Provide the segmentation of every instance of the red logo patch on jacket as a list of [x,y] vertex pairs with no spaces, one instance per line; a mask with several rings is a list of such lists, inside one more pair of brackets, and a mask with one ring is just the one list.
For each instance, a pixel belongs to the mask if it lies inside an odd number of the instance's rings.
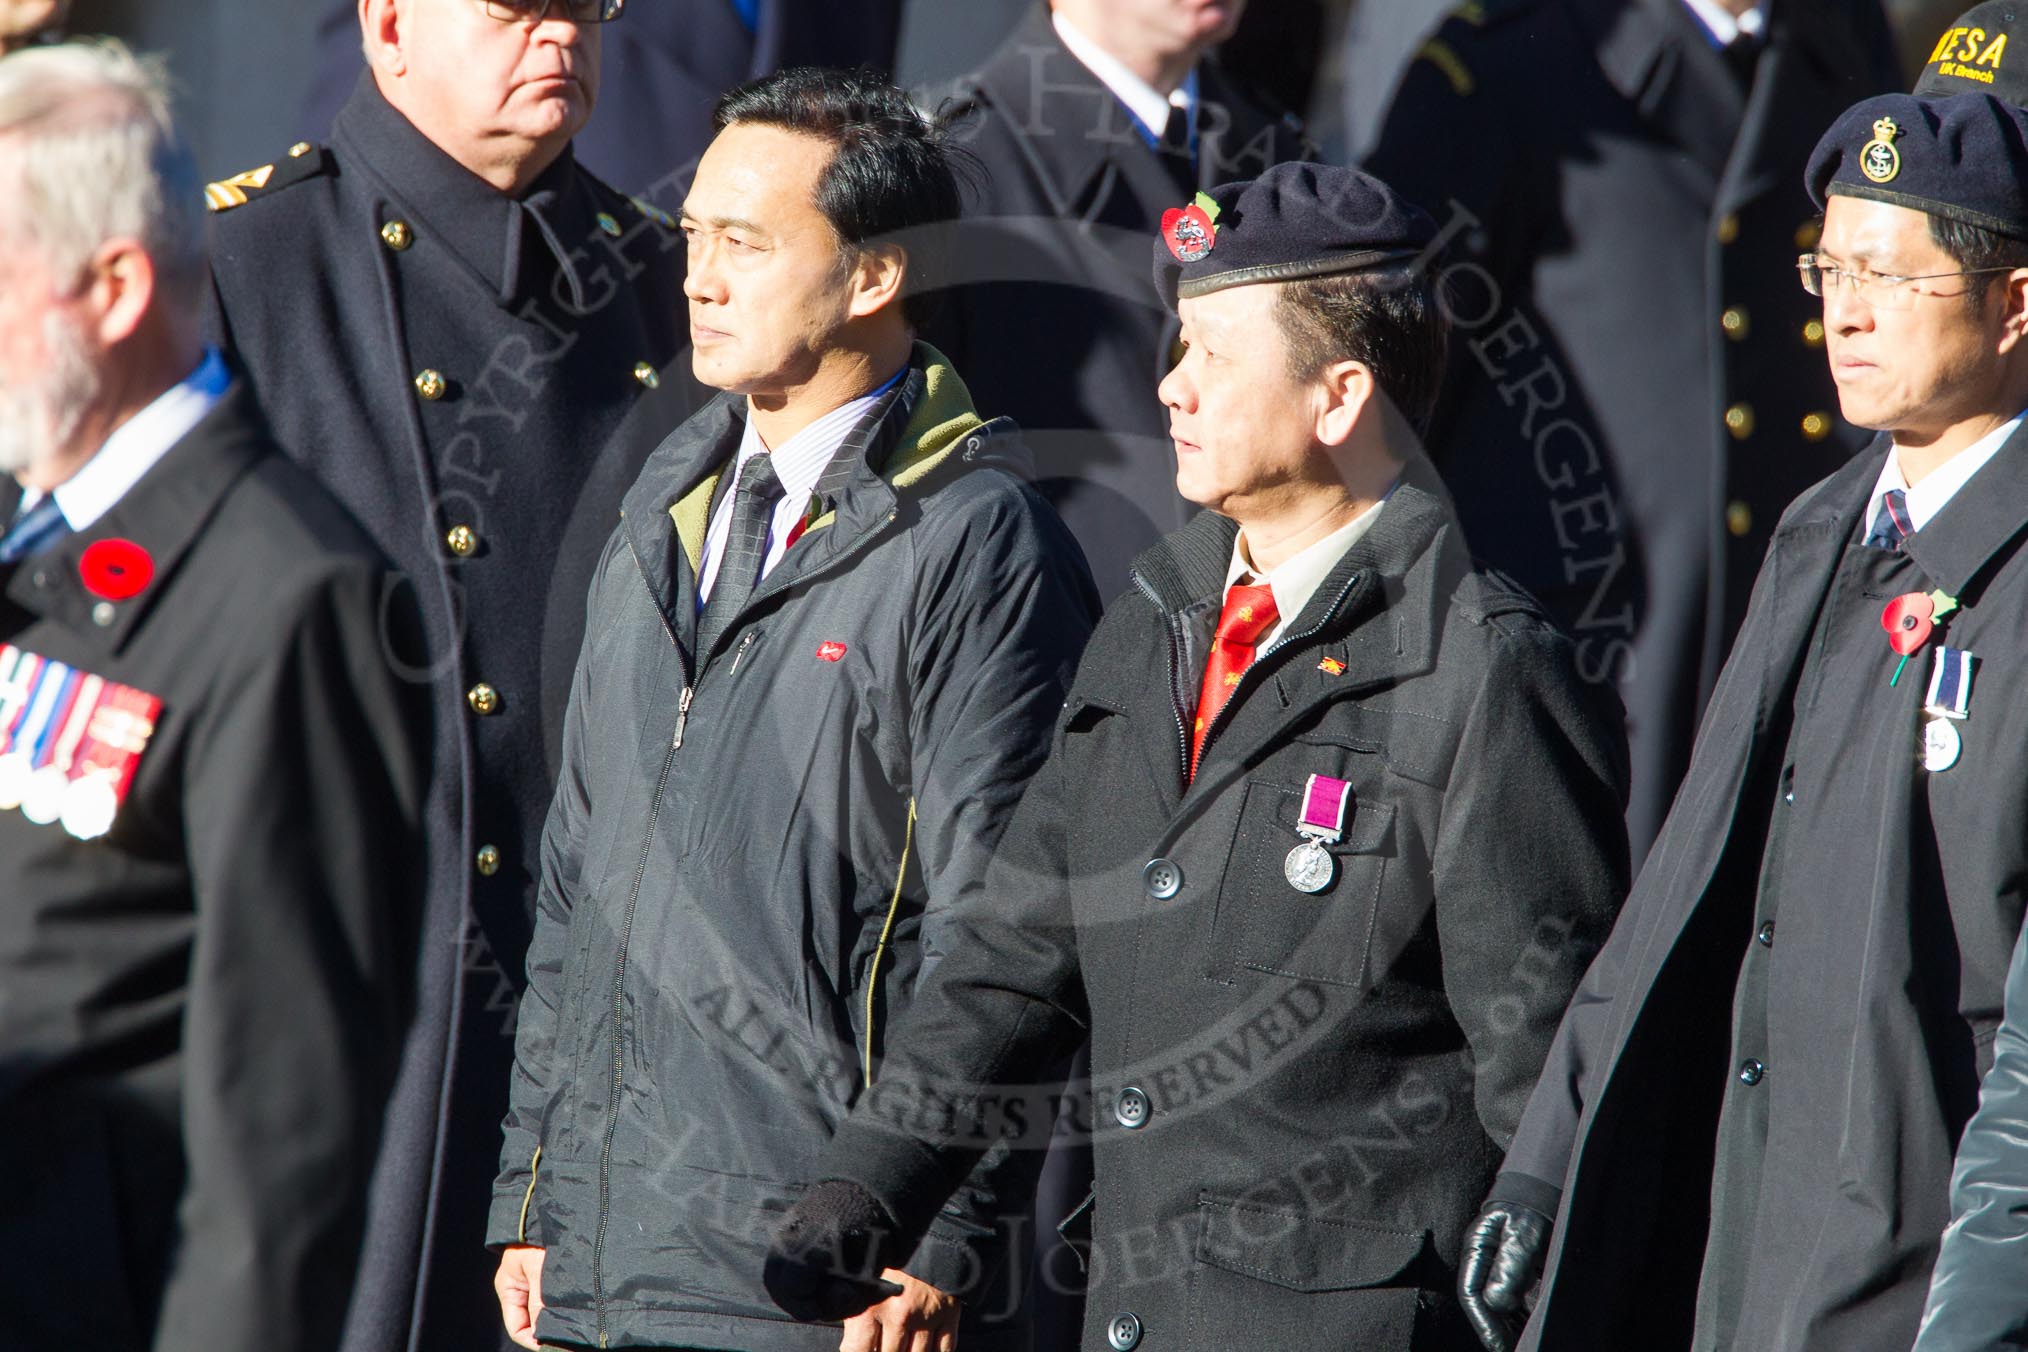
[[824,641],[817,646],[816,655],[822,661],[835,663],[841,660],[846,654],[848,650],[846,643],[835,641]]

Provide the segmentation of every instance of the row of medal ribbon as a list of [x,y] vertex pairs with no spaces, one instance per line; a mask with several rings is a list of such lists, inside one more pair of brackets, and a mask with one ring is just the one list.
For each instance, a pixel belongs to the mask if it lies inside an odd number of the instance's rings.
[[74,838],[92,840],[109,831],[126,796],[163,706],[156,696],[11,645],[0,645],[0,811],[18,810],[36,825],[61,824]]

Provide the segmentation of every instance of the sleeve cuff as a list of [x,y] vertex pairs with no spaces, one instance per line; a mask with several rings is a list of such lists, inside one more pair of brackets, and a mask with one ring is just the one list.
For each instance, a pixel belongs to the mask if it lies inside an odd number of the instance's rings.
[[1503,1172],[1498,1174],[1486,1199],[1487,1206],[1502,1202],[1529,1207],[1553,1221],[1559,1212],[1562,1188],[1527,1174],[1515,1172]]
[[536,1213],[531,1198],[533,1175],[524,1175],[517,1179],[503,1178],[498,1184],[488,1213],[486,1247],[495,1251],[513,1245],[525,1244],[541,1247],[544,1242],[539,1236]]

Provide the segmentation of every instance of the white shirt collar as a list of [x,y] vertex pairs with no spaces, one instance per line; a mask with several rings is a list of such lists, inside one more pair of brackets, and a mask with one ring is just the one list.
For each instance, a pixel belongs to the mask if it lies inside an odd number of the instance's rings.
[[1911,488],[1899,464],[1900,448],[1891,448],[1875,484],[1862,529],[1869,530],[1887,491],[1903,490],[1911,529],[1919,532],[1998,451],[2023,423],[2024,415],[2019,415],[1947,460]]
[[1052,10],[1052,24],[1065,48],[1112,92],[1151,136],[1159,139],[1164,132],[1171,106],[1180,107],[1192,118],[1194,127],[1197,80],[1194,70],[1175,91],[1165,96],[1133,72],[1070,22],[1060,10]]
[[1293,555],[1264,576],[1255,569],[1248,554],[1243,527],[1236,536],[1226,579],[1227,590],[1250,576],[1268,583],[1274,597],[1278,618],[1276,624],[1256,645],[1262,650],[1277,640],[1300,614],[1347,550],[1367,533],[1385,506],[1385,497],[1345,525]]
[[[54,497],[71,531],[80,533],[94,526],[176,444],[185,437],[216,405],[230,383],[230,374],[219,351],[209,348],[194,371],[116,429],[72,477],[52,490]],[[24,513],[45,495],[30,489],[23,497],[17,510]]]
[[[763,441],[749,412],[739,451],[726,473],[736,476],[753,457],[768,453],[784,492],[772,514],[769,547],[761,569],[763,578],[780,560],[788,549],[790,533],[808,510],[810,499],[825,471],[850,432],[906,373],[906,367],[874,390],[815,419],[772,451]],[[727,492],[720,500],[708,526],[698,596],[700,606],[714,584],[731,524],[732,492]]]
[[1761,0],[1743,15],[1736,16],[1715,0],[1683,0],[1719,47],[1729,46],[1737,37],[1759,38],[1765,30],[1768,0]]

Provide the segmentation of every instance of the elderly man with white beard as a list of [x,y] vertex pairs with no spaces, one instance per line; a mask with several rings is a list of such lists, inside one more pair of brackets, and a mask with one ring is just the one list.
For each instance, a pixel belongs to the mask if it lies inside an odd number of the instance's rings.
[[0,1143],[15,1166],[0,1220],[9,1346],[65,1345],[111,1352],[308,1352],[337,1344],[363,1229],[365,1178],[409,1000],[424,772],[416,692],[397,675],[412,617],[388,600],[381,561],[341,508],[279,455],[217,353],[200,346],[197,312],[206,279],[201,182],[171,123],[160,74],[116,45],[63,44],[0,57]]

